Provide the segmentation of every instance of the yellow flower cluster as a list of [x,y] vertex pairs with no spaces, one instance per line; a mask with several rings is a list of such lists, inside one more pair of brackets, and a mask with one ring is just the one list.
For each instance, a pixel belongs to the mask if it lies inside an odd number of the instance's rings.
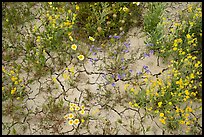
[[[73,113],[70,113],[64,116],[64,119],[68,120],[69,125],[74,125],[72,124],[78,125],[80,121],[78,118],[80,115],[84,115],[85,113],[85,106],[84,105],[80,106],[78,106],[78,105],[74,103],[70,103],[69,106],[69,110]],[[82,124],[84,121],[83,117],[81,120]],[[72,119],[75,118],[74,120]],[[74,114],[75,112],[75,116]]]
[[159,120],[162,124],[166,124],[166,117],[162,117],[164,118],[160,118]]
[[11,90],[11,93],[12,95],[15,94],[16,90],[16,86],[15,88]]
[[[3,96],[9,96],[8,94],[14,95],[16,96],[11,96],[12,97],[16,97],[17,94],[17,96],[20,95],[16,93],[23,91],[24,91],[25,86],[26,85],[22,84],[23,80],[19,78],[18,71],[18,70],[13,67],[11,68],[13,69],[6,71],[8,70],[4,70],[6,69],[2,66],[2,72],[4,73],[2,77],[3,81],[5,80],[6,81],[10,81],[10,85],[5,86],[4,82],[3,84],[2,82],[2,91],[9,90],[11,91],[7,92],[3,92]],[[19,98],[21,97],[17,97],[17,100],[21,99]]]

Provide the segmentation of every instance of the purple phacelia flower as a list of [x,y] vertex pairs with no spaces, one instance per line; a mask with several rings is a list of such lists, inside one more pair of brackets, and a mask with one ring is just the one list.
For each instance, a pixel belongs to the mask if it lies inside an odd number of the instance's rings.
[[89,59],[91,63],[93,63],[93,59],[91,58]]
[[153,54],[152,55],[154,54],[154,50],[150,50],[149,54]]
[[124,45],[127,47],[125,48],[129,48],[130,47],[130,43],[124,42]]
[[130,73],[134,72],[132,71],[134,70],[129,70]]
[[143,73],[140,71],[136,73],[139,75],[141,75]]
[[113,36],[113,38],[118,39],[121,37],[119,36]]
[[112,73],[112,78],[114,78],[115,77]]
[[150,70],[147,69],[145,72],[148,73],[150,73]]
[[144,53],[144,57],[149,57],[151,56],[147,53]]
[[112,83],[112,86],[115,87],[117,85],[114,83]]
[[149,67],[145,65],[144,64],[143,68],[146,69]]
[[95,61],[98,61],[98,59],[96,58],[92,59]]
[[125,68],[123,65],[121,69],[124,70]]
[[128,50],[123,50],[123,52],[128,53],[130,51]]
[[118,78],[119,80],[122,79],[121,75],[119,74],[118,73]]
[[109,35],[109,38],[112,38],[112,35]]

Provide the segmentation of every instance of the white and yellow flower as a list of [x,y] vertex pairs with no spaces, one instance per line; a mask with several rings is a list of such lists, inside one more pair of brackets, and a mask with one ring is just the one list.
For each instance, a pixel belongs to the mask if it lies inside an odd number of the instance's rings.
[[76,44],[72,44],[71,48],[74,50],[78,49],[77,48],[77,45]]
[[84,61],[84,56],[83,55],[79,55],[78,58],[78,59],[82,61],[83,59]]

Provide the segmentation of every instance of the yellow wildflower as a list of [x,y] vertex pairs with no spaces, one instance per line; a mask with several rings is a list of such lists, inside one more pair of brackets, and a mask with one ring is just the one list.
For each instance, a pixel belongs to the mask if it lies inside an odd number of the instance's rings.
[[185,52],[183,50],[182,55],[185,55]]
[[193,59],[191,60],[194,60],[198,57],[195,56],[191,58]]
[[134,103],[134,106],[136,107],[140,106],[136,103]]
[[11,93],[12,95],[15,94],[16,90],[16,86],[15,88],[11,90]]
[[83,55],[79,55],[78,58],[78,59],[82,61],[83,59],[84,61],[84,56]]
[[166,124],[165,119],[159,119],[159,120],[162,124]]
[[64,26],[70,26],[72,24],[68,19],[65,23],[64,21]]
[[84,123],[86,121],[83,119],[81,119],[81,122]]
[[74,122],[74,124],[78,125],[79,123],[79,119],[75,119]]
[[191,39],[191,38],[190,34],[188,34],[186,35],[187,39]]
[[71,112],[68,116],[69,119],[72,119],[74,116]]
[[193,111],[192,108],[191,109],[188,105],[186,108],[186,112],[192,112]]
[[183,125],[185,122],[182,120],[180,120],[179,123]]
[[130,91],[133,92],[134,92],[134,88],[131,88]]
[[68,10],[69,15],[72,11],[70,10]]
[[197,68],[199,67],[199,64],[195,63],[197,64],[193,65]]
[[82,104],[81,109],[85,109],[85,106],[83,105]]
[[178,49],[175,47],[172,49],[175,51]]
[[74,121],[73,120],[69,120],[68,124],[69,122],[69,125],[73,125]]
[[75,107],[77,105],[73,103],[68,104],[71,106],[69,107]]
[[54,76],[52,79],[55,83],[57,80]]
[[83,108],[80,112],[80,114],[83,114],[81,115],[85,114],[85,112]]
[[52,20],[52,16],[49,16],[48,20]]
[[187,90],[185,90],[185,94],[188,96],[189,95],[189,91]]
[[64,119],[68,120],[68,118],[69,118],[67,114],[66,116],[65,114]]
[[124,13],[125,12],[129,12],[129,10],[125,5],[123,8]]
[[164,113],[160,113],[160,117],[163,117],[164,115]]
[[191,73],[190,76],[191,79],[195,78],[195,77],[193,73]]
[[70,111],[74,111],[74,108],[72,107],[69,108]]
[[76,10],[79,10],[79,6],[77,4],[76,6]]
[[90,36],[89,36],[89,40],[94,41],[96,40],[92,37]]
[[19,78],[17,78],[13,76],[12,77],[11,79],[13,82],[17,80]]
[[178,41],[178,43],[182,43],[183,42],[181,38],[177,39]]
[[70,71],[72,74],[73,76],[74,74],[74,67],[73,65],[70,69]]
[[81,107],[77,106],[76,105],[75,110],[79,111],[77,110],[80,110],[80,108]]
[[191,92],[192,97],[193,96],[196,96],[196,93],[195,92]]
[[64,79],[66,79],[70,77],[65,73],[62,74],[62,75]]
[[72,44],[71,48],[74,50],[78,49],[76,48],[78,47],[74,44]]
[[179,81],[176,81],[176,84],[181,85],[183,84],[181,77]]
[[12,74],[16,73],[12,70],[9,72]]
[[162,103],[163,102],[158,102],[158,107],[161,107]]
[[186,123],[187,126],[191,124],[190,123],[188,120]]
[[69,38],[72,42],[73,40],[72,36],[69,36]]
[[146,110],[150,111],[152,110],[152,107],[151,107]]
[[129,87],[130,85],[130,84],[125,84],[124,88],[126,91],[127,87]]

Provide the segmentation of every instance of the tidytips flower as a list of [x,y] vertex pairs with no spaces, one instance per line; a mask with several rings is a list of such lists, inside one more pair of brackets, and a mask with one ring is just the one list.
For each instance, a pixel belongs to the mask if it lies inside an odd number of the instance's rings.
[[74,124],[78,125],[79,123],[79,119],[75,119],[74,122]]
[[80,112],[80,114],[83,114],[81,115],[85,114],[85,112],[83,108]]
[[84,61],[84,56],[83,55],[79,55],[78,58],[78,59],[82,61],[83,59]]
[[67,120],[69,118],[68,115],[65,115],[64,118],[65,119]]
[[75,110],[79,111],[77,110],[80,110],[80,108],[81,107],[77,106],[76,105]]
[[68,116],[69,119],[72,119],[74,116],[71,112]]
[[78,49],[76,48],[78,47],[74,44],[72,44],[71,48],[74,50]]
[[69,125],[73,125],[74,121],[72,120],[70,120],[68,121]]

